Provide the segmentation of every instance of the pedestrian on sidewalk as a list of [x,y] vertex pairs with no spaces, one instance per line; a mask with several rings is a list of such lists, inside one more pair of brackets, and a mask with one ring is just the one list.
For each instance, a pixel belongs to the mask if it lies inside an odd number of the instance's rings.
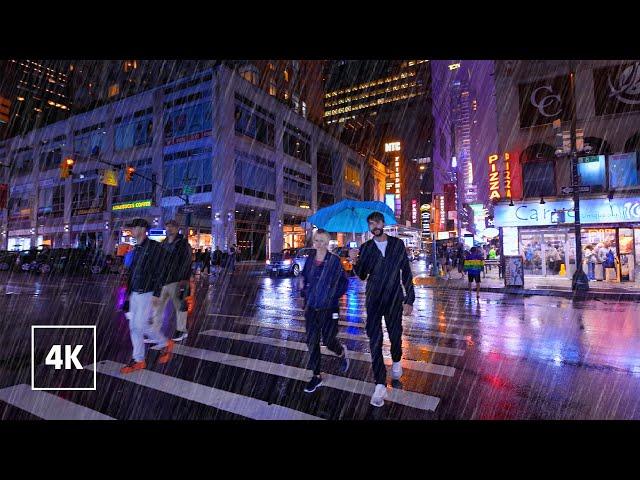
[[216,248],[213,253],[212,256],[212,263],[213,267],[214,275],[216,275],[220,273],[221,264],[222,260],[222,252],[219,247],[220,246],[216,246]]
[[228,260],[228,264],[227,264],[229,271],[234,272],[235,270],[237,248],[235,244],[233,244],[229,249]]
[[313,240],[315,252],[310,254],[306,261],[299,280],[299,287],[302,295],[305,300],[305,323],[309,356],[308,369],[312,370],[313,376],[304,389],[306,393],[313,393],[322,384],[320,343],[321,337],[324,345],[341,358],[341,371],[346,372],[349,365],[346,346],[341,344],[336,338],[338,331],[339,298],[346,293],[348,282],[346,275],[339,258],[328,251],[330,236],[326,230],[320,229],[314,233]]
[[464,270],[468,273],[469,291],[470,293],[471,291],[473,281],[476,281],[476,290],[477,296],[479,299],[480,291],[481,273],[484,267],[484,256],[478,247],[472,247],[468,256],[464,263]]
[[376,387],[370,403],[377,407],[382,407],[387,394],[386,387],[386,370],[382,353],[383,336],[382,329],[382,317],[384,317],[391,344],[392,368],[392,380],[399,380],[402,375],[401,359],[402,355],[402,315],[411,315],[415,296],[411,267],[406,255],[403,241],[384,233],[384,214],[374,211],[367,219],[370,231],[374,237],[363,244],[361,249],[349,249],[349,256],[355,272],[362,280],[366,280],[366,306],[367,312],[366,331],[369,338],[373,372],[375,377]]
[[211,275],[211,268],[210,270],[211,264],[211,253],[209,248],[207,248],[204,253],[203,256],[203,273],[205,269],[207,271],[207,275]]
[[465,256],[464,245],[461,241],[458,245],[456,252],[456,264],[458,273],[460,273],[461,280],[464,276],[464,264]]
[[165,337],[160,331],[153,328],[152,320],[154,315],[154,309],[158,308],[160,303],[160,297],[165,277],[166,257],[162,247],[159,243],[148,238],[147,233],[150,224],[144,219],[139,218],[133,220],[127,227],[132,229],[133,235],[137,242],[134,250],[134,254],[127,285],[127,292],[128,298],[124,308],[129,324],[131,341],[133,346],[132,360],[121,369],[121,373],[125,374],[146,368],[144,338],[145,334],[154,343],[162,348],[158,363],[164,364],[170,360],[173,347],[173,341]]
[[187,240],[179,231],[179,223],[175,220],[169,220],[164,224],[168,235],[161,244],[165,254],[166,261],[164,285],[161,291],[159,306],[155,312],[153,325],[157,332],[161,330],[167,303],[170,299],[176,313],[176,331],[172,341],[180,341],[187,338],[187,317],[188,313],[185,299],[189,291],[189,283],[191,276],[191,264],[192,250]]

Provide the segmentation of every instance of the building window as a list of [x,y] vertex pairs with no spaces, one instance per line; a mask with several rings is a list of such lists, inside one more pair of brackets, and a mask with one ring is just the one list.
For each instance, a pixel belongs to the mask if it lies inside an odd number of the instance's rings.
[[275,80],[271,79],[269,85],[269,94],[273,96],[277,96],[277,88]]
[[248,65],[242,66],[239,70],[240,75],[246,80],[253,84],[253,85],[257,85],[258,83],[259,74],[257,68],[253,65]]
[[236,133],[248,136],[257,140],[271,147],[275,147],[275,127],[272,122],[258,115],[256,110],[252,111],[240,104],[236,103],[235,110],[235,129]]
[[201,132],[212,128],[212,111],[211,104],[209,102],[187,107],[165,114],[166,118],[164,129],[164,138],[168,139]]
[[310,154],[310,144],[303,140],[300,136],[285,129],[283,137],[283,149],[285,153],[306,163],[311,163]]
[[286,204],[298,207],[311,205],[311,177],[301,172],[287,168],[284,172],[283,179],[283,185],[284,201]]
[[347,181],[355,186],[360,187],[360,174],[359,169],[347,163],[345,171],[345,178]]
[[38,216],[62,217],[64,213],[64,192],[65,188],[63,184],[55,187],[46,188],[40,190],[39,201]]
[[609,180],[610,188],[633,188],[639,186],[639,178],[640,178],[637,152],[633,152],[624,154],[610,155],[609,158]]
[[108,89],[108,97],[110,98],[115,96],[119,94],[120,93],[120,89],[119,84],[112,84]]
[[553,159],[548,161],[532,162],[528,162],[523,165],[523,193],[524,197],[554,196],[556,192],[555,181],[554,163]]
[[333,164],[330,152],[321,150],[318,150],[317,155],[317,180],[319,184],[329,185],[330,186],[334,184],[333,177]]
[[272,201],[275,201],[275,188],[276,184],[275,163],[259,156],[236,151],[235,166],[235,191],[242,194]]
[[73,195],[72,206],[73,209],[85,209],[97,207],[103,205],[105,190],[104,185],[98,182],[96,177],[93,179],[73,183],[72,188]]
[[289,72],[287,68],[285,68],[283,74],[285,82],[289,82]]
[[40,167],[40,171],[44,171],[56,168],[59,166],[62,161],[62,155],[61,148],[57,148],[41,154]]
[[304,118],[307,118],[307,107],[306,102],[302,101],[301,103],[302,115]]
[[153,138],[153,122],[152,118],[146,118],[146,119],[135,121],[122,125],[118,125],[115,130],[114,140],[115,144],[115,150],[118,151],[125,150],[136,146],[147,145],[151,143]]
[[126,60],[125,62],[124,60],[123,68],[124,72],[128,73],[137,68],[137,60]]
[[206,148],[192,149],[164,156],[163,171],[164,186],[165,188],[164,194],[168,196],[181,194],[184,186],[188,186],[192,187],[195,193],[199,193],[211,191],[212,183],[212,148]]

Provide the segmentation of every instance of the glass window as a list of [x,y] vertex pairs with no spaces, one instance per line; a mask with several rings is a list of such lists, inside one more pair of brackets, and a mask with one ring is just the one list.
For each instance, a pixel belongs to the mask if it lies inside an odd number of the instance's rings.
[[554,161],[545,161],[543,162],[528,162],[523,165],[523,177],[524,181],[523,190],[524,197],[554,196],[556,192],[555,184]]
[[605,184],[605,155],[593,155],[595,156],[579,157],[578,160],[578,172],[580,179],[581,185],[591,186],[593,191],[603,191]]
[[637,152],[632,152],[630,153],[611,155],[609,157],[609,182],[610,188],[619,188],[634,187],[639,185],[638,165]]

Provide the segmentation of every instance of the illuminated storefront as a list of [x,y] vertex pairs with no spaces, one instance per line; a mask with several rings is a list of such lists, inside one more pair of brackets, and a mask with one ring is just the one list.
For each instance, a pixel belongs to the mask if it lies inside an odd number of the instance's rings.
[[[503,231],[503,247],[505,255],[521,255],[524,261],[525,275],[537,275],[550,276],[565,275],[569,278],[575,271],[575,243],[573,201],[568,199],[548,200],[543,205],[539,201],[515,202],[514,207],[504,203],[496,205],[494,215],[495,225]],[[593,198],[581,199],[580,206],[582,227],[581,232],[583,268],[591,280],[630,281],[639,280],[636,266],[640,264],[640,197],[621,197],[617,198]]]

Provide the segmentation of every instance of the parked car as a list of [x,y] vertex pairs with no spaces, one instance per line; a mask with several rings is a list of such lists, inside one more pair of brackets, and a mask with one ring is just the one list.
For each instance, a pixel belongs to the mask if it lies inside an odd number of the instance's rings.
[[2,251],[0,254],[0,271],[7,271],[11,270],[16,266],[16,262],[19,257],[20,252],[16,251]]
[[286,249],[279,253],[272,253],[269,260],[267,260],[265,269],[266,273],[279,275],[282,273],[288,275],[290,274],[296,277],[301,273],[303,268],[310,253],[315,250],[311,248],[304,248],[300,249]]
[[46,248],[34,249],[29,249],[31,250],[21,252],[20,257],[19,256],[21,270],[25,272],[36,272],[47,273],[51,270],[49,260],[50,262],[51,249],[44,247]]
[[120,273],[120,267],[122,264],[122,257],[115,257],[112,255],[105,254],[102,252],[98,252],[89,258],[88,267],[89,271],[93,274],[112,273]]

